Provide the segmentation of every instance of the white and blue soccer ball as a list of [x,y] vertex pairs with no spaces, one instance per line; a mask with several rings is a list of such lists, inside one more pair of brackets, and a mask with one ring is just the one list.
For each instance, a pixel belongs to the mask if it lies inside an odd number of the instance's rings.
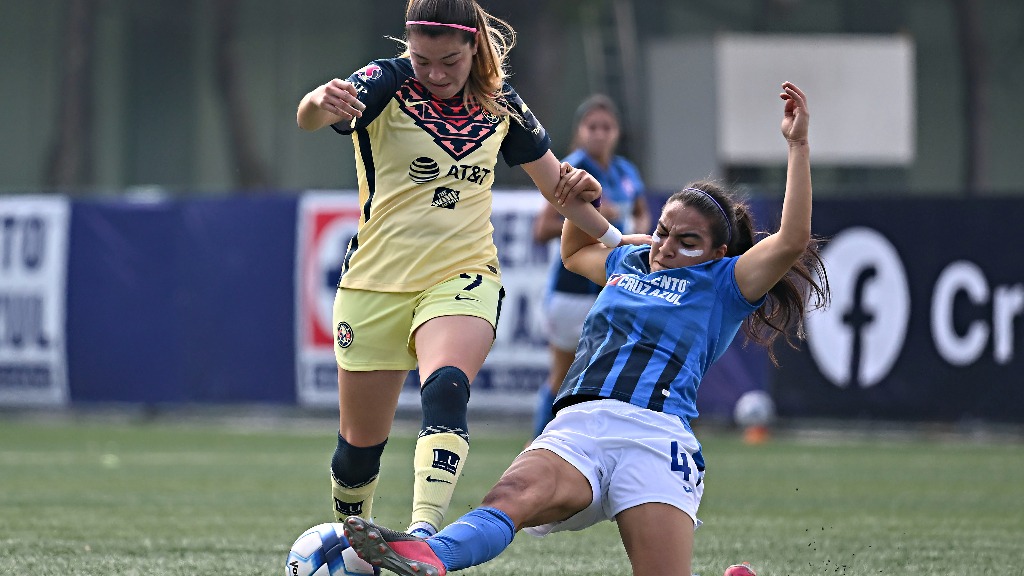
[[342,523],[324,523],[311,528],[298,537],[292,546],[286,561],[285,576],[354,576],[379,575],[381,571],[359,557],[346,539]]
[[743,427],[765,426],[772,422],[775,416],[775,405],[768,392],[761,390],[751,390],[741,395],[735,404],[733,415],[736,424]]

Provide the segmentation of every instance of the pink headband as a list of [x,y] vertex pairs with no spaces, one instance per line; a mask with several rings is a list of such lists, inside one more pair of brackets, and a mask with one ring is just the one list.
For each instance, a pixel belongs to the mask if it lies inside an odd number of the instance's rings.
[[457,24],[433,22],[431,21],[407,21],[406,26],[413,25],[438,26],[449,27],[472,33],[477,33],[477,28]]

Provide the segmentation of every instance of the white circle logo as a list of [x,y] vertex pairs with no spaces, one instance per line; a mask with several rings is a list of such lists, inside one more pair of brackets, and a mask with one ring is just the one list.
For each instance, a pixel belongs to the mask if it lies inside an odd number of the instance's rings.
[[837,386],[845,388],[849,386],[870,387],[885,378],[900,355],[906,336],[910,310],[909,286],[903,265],[896,249],[881,233],[867,227],[853,227],[838,233],[826,246],[822,253],[830,284],[832,299],[831,307],[810,312],[807,317],[808,345],[815,362],[824,376]]

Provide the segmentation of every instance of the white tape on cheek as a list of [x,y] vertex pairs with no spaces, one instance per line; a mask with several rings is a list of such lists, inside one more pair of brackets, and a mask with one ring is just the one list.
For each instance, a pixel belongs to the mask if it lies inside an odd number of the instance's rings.
[[704,250],[700,249],[691,250],[685,249],[681,249],[680,253],[688,257],[698,257],[704,255]]
[[652,240],[652,243],[658,243],[662,240],[658,235],[656,231],[654,231],[651,236]]

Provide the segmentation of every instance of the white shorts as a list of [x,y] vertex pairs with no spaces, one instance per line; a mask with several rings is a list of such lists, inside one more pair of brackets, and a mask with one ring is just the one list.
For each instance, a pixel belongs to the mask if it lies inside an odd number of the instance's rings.
[[604,520],[613,520],[620,511],[645,503],[664,503],[680,509],[693,519],[695,528],[701,524],[696,515],[704,488],[703,471],[699,471],[692,455],[701,449],[697,440],[678,417],[645,409],[618,400],[605,399],[585,402],[562,409],[526,450],[545,449],[555,453],[579,470],[588,480],[593,491],[593,499],[589,506],[566,520],[526,529],[531,535],[542,536],[552,532],[568,530],[581,530]]
[[545,300],[544,328],[550,345],[565,351],[574,352],[578,345],[584,322],[597,297],[597,294],[579,294],[560,292],[551,292]]

